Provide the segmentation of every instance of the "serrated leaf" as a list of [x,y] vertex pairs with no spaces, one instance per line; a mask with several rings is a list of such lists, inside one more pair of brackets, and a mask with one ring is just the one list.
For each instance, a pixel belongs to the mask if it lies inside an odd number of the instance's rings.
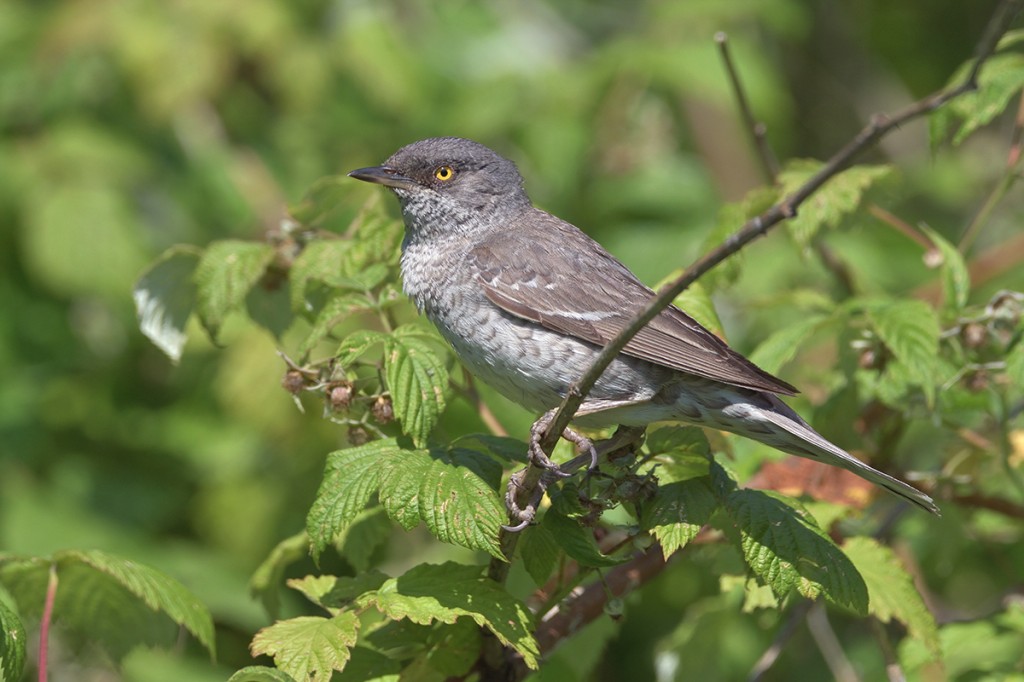
[[366,329],[360,329],[345,337],[340,344],[335,354],[338,364],[343,367],[347,367],[376,345],[386,343],[387,335],[378,331]]
[[550,576],[558,560],[560,553],[560,548],[553,534],[544,525],[533,525],[525,530],[520,545],[520,552],[525,568],[537,586],[542,587]]
[[[790,232],[801,247],[807,247],[822,228],[836,228],[843,218],[857,209],[866,190],[890,173],[891,167],[882,165],[874,166],[857,165],[849,168],[834,176],[800,206],[797,215],[787,222]],[[821,168],[822,163],[816,160],[798,159],[789,163],[779,175],[779,181],[784,195],[789,195],[804,183]]]
[[830,601],[862,615],[867,613],[868,595],[864,581],[852,563],[820,528],[809,514],[800,509],[796,501],[775,493],[745,489],[741,489],[728,494],[724,505],[726,514],[740,535],[740,548],[745,561],[752,571],[781,598],[794,591],[807,598],[814,599],[823,596]]
[[305,355],[310,351],[331,332],[333,328],[355,314],[373,309],[373,303],[366,293],[349,292],[337,295],[330,299],[319,312],[309,333],[299,346],[299,355]]
[[[1006,110],[1010,102],[1024,86],[1024,55],[1014,52],[1005,52],[990,57],[985,63],[978,78],[978,86],[976,90],[961,95],[937,110],[930,117],[930,135],[933,148],[945,141],[952,132],[952,145],[959,145],[973,133],[990,122]],[[964,65],[954,73],[949,82],[953,84],[961,84],[974,62]]]
[[[133,561],[95,550],[66,550],[54,554],[54,562],[58,564],[59,575],[79,563],[107,576],[141,600],[151,609],[162,613],[187,630],[213,655],[215,644],[212,618],[206,606],[177,580],[157,570]],[[70,585],[66,575],[61,575],[62,598],[67,599]],[[76,597],[85,600],[95,599],[95,594],[81,593]]]
[[925,225],[921,225],[920,229],[931,241],[942,256],[942,276],[945,306],[955,312],[961,311],[967,302],[971,285],[969,272],[963,256],[956,247],[932,229]]
[[141,332],[175,363],[179,362],[187,339],[186,325],[196,303],[196,288],[192,278],[199,262],[200,250],[187,246],[175,246],[164,252],[143,274],[137,281],[133,289],[133,296]]
[[504,462],[526,463],[527,459],[527,443],[516,438],[495,436],[487,434],[471,434],[457,438],[451,445],[456,448],[461,448],[476,452],[484,452]]
[[718,507],[718,501],[710,486],[710,480],[707,476],[660,485],[653,500],[645,506],[642,525],[656,538],[661,546],[666,559],[690,542],[710,520],[713,513]]
[[567,497],[564,490],[544,516],[541,525],[550,532],[558,545],[568,556],[584,566],[595,568],[612,567],[620,564],[629,559],[606,556],[600,552],[591,529],[583,526],[568,514],[567,505],[558,503]]
[[361,598],[358,603],[363,606],[373,606],[389,617],[395,619],[407,618],[415,623],[428,624],[437,621],[452,624],[460,617],[470,617],[479,626],[487,628],[503,643],[519,653],[528,667],[537,669],[539,650],[531,634],[532,615],[526,607],[497,583],[480,575],[480,568],[448,562],[440,565],[422,564],[412,569],[402,576],[388,580],[380,589]]
[[293,677],[277,669],[264,666],[249,666],[236,671],[228,680],[228,682],[297,682]]
[[867,537],[852,537],[845,542],[843,549],[865,581],[869,596],[869,613],[882,622],[887,624],[893,617],[906,627],[911,638],[922,643],[931,654],[934,660],[940,660],[941,650],[937,624],[934,617],[927,608],[912,579],[892,550]]
[[333,590],[337,582],[338,578],[332,575],[309,575],[302,578],[294,578],[286,580],[288,587],[299,592],[308,600],[316,605],[324,607],[323,598]]
[[318,596],[320,603],[326,608],[342,608],[364,594],[378,589],[388,580],[388,576],[376,570],[370,570],[353,577],[340,577],[334,578],[333,583],[328,592]]
[[323,550],[357,518],[379,487],[381,466],[389,454],[402,452],[394,439],[383,439],[360,446],[332,452],[328,455],[325,473],[316,497],[307,517],[307,531],[310,542],[310,548],[314,561],[318,562]]
[[488,466],[495,471],[494,465],[468,451],[447,452],[439,449],[404,451],[401,458],[392,458],[381,475],[379,497],[390,518],[408,530],[423,520],[430,532],[442,542],[485,551],[499,559],[503,558],[497,538],[504,515],[504,507],[493,486],[494,472],[482,476],[480,466]]
[[330,286],[336,278],[345,275],[345,258],[353,246],[350,240],[331,238],[311,240],[295,258],[289,270],[289,277],[292,309],[298,314],[310,309],[311,305],[308,295],[311,282],[319,282]]
[[[937,367],[938,343],[941,330],[936,314],[930,306],[922,301],[908,300],[897,300],[869,306],[866,311],[876,333],[902,367],[893,367],[891,362],[885,371],[896,379],[904,379],[920,386],[931,404],[934,398],[935,386],[934,375]],[[898,373],[905,370],[905,376]]]
[[645,440],[645,447],[651,455],[659,455],[669,453],[686,456],[694,456],[705,460],[710,453],[710,445],[704,432],[701,428],[692,426],[674,426],[659,428],[651,432]]
[[273,657],[276,667],[297,680],[313,682],[329,682],[334,672],[343,670],[350,657],[350,649],[355,645],[359,621],[354,613],[342,612],[331,618],[313,616],[299,617],[278,622],[257,632],[250,646],[253,655],[267,654]]
[[16,612],[6,604],[4,598],[0,595],[0,680],[12,682],[21,678],[25,663],[27,634],[23,625]]
[[240,308],[252,288],[257,284],[274,257],[274,250],[269,244],[232,240],[213,242],[205,251],[196,268],[193,279],[197,289],[197,314],[210,335],[215,338],[221,325],[228,314]]
[[404,431],[418,445],[425,444],[430,433],[444,409],[446,402],[446,394],[449,388],[449,377],[444,358],[439,355],[429,342],[412,335],[395,335],[387,338],[384,362],[386,379],[394,407],[395,415]]
[[101,552],[69,550],[55,553],[51,559],[0,555],[0,581],[14,599],[20,612],[40,613],[49,584],[51,567],[56,571],[57,583],[54,613],[69,634],[85,638],[106,650],[117,661],[139,644],[170,645],[181,626],[188,630],[213,654],[213,627],[209,612],[192,594],[177,581],[149,567]]
[[286,567],[306,557],[309,550],[309,538],[304,530],[279,542],[267,557],[254,572],[249,582],[249,590],[251,595],[260,599],[269,616],[277,618],[280,605],[280,588],[283,582],[283,577]]
[[770,373],[776,374],[789,362],[793,359],[801,347],[830,317],[823,315],[812,314],[789,324],[773,333],[760,344],[751,354],[749,358],[753,363]]

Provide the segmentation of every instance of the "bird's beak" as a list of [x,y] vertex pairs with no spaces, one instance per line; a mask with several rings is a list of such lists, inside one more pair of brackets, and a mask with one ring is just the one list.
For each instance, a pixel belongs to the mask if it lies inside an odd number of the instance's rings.
[[402,189],[413,189],[419,185],[412,179],[402,175],[394,169],[387,166],[379,166],[356,169],[348,173],[349,176],[363,181],[384,185],[388,187]]

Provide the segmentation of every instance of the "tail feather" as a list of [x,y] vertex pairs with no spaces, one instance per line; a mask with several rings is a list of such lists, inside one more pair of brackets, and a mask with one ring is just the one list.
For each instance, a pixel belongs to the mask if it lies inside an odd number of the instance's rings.
[[[774,395],[760,393],[755,400],[734,403],[722,411],[734,422],[724,427],[728,429],[762,442],[782,451],[845,469],[909,501],[928,512],[939,515],[941,511],[929,496],[913,487],[864,463],[830,442],[815,431],[789,407]],[[747,428],[730,428],[737,419]]]

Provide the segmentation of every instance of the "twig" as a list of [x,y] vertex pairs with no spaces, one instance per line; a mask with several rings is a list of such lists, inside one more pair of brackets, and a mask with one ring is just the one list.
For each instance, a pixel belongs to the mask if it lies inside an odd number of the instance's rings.
[[759,682],[767,671],[774,665],[786,644],[795,634],[798,627],[809,611],[814,602],[804,600],[796,605],[790,613],[785,623],[778,633],[770,646],[755,663],[748,676],[748,682]]
[[886,672],[889,682],[906,682],[906,678],[884,626],[876,619],[872,617],[869,619],[871,624],[873,634],[883,654],[886,664]]
[[758,157],[766,180],[770,183],[775,183],[779,170],[779,164],[767,141],[766,126],[755,118],[731,56],[728,44],[728,35],[724,32],[717,32],[714,38],[719,47],[720,53],[728,74],[730,83],[746,128],[751,135],[752,141],[758,153]]
[[914,227],[902,219],[876,204],[870,204],[867,209],[869,213],[884,223],[894,228],[901,233],[917,243],[926,250],[935,248],[934,242]]
[[807,614],[807,624],[811,635],[818,647],[830,671],[837,682],[859,682],[859,678],[842,648],[836,635],[829,621],[823,601],[815,601]]
[[962,253],[966,253],[982,230],[996,206],[1006,195],[1019,177],[1018,167],[1021,160],[1021,139],[1024,126],[1024,95],[1022,95],[1019,104],[1009,151],[1007,157],[1007,163],[1003,173],[996,185],[986,198],[981,207],[966,229],[958,245],[958,250]]
[[508,436],[508,432],[503,426],[486,403],[480,396],[473,377],[464,367],[463,372],[465,380],[465,386],[461,391],[466,398],[476,409],[479,416],[492,435],[503,437]]

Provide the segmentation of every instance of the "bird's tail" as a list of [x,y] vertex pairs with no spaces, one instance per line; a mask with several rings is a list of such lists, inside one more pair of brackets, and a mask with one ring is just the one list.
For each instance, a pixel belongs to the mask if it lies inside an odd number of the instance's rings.
[[742,400],[734,400],[723,406],[716,406],[713,415],[705,413],[711,423],[717,421],[719,427],[759,441],[785,452],[845,469],[904,498],[925,510],[938,515],[940,510],[929,496],[909,485],[864,463],[822,437],[788,406],[772,394],[741,390],[744,395]]

